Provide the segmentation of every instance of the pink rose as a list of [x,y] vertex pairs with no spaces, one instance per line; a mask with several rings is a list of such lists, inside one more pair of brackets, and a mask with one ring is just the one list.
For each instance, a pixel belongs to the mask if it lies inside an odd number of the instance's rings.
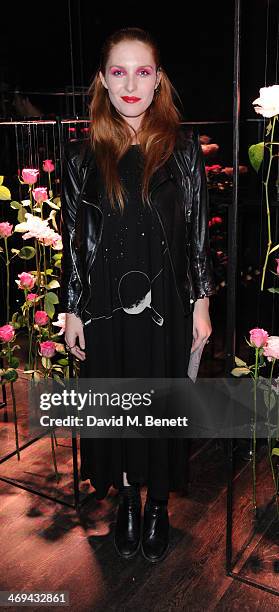
[[201,144],[201,147],[204,155],[210,155],[218,151],[219,149],[219,145],[216,143],[212,143],[210,144]]
[[35,169],[23,169],[22,171],[22,175],[23,181],[29,185],[32,185],[37,182],[38,177],[39,173],[39,170]]
[[277,264],[276,274],[279,275],[279,258],[276,258],[275,260]]
[[8,342],[12,340],[14,337],[15,331],[12,325],[8,324],[4,325],[5,326],[0,327],[0,341],[4,342]]
[[279,359],[279,337],[277,336],[270,336],[267,341],[267,343],[264,347],[264,354],[268,359],[269,362],[273,359]]
[[34,198],[36,202],[40,203],[44,202],[48,200],[48,195],[47,188],[43,187],[37,187],[39,188],[35,188],[32,192]]
[[242,174],[247,173],[248,171],[248,167],[244,165],[240,165],[239,168],[239,173]]
[[54,171],[55,167],[51,159],[45,159],[43,163],[43,169],[45,172],[49,172],[49,173]]
[[41,354],[43,357],[50,358],[54,356],[56,350],[55,343],[52,341],[45,341],[40,343],[40,348]]
[[209,220],[209,226],[216,225],[214,224],[219,224],[223,222],[222,218],[218,216],[215,216],[214,218],[213,216],[211,220]]
[[222,171],[224,173],[228,175],[228,176],[232,176],[233,174],[233,167],[224,167]]
[[27,293],[26,299],[27,301],[31,301],[35,300],[38,296],[37,294],[33,293],[29,293],[28,295]]
[[204,134],[205,135],[200,135],[200,143],[203,144],[209,144],[211,140],[211,136],[210,138],[209,136]]
[[1,222],[0,225],[0,238],[6,238],[10,236],[11,236],[13,228],[13,227],[14,226],[7,222]]
[[43,310],[37,310],[34,317],[35,321],[36,324],[41,325],[45,325],[48,321],[49,318],[48,317],[47,313]]
[[270,118],[276,116],[279,112],[279,85],[272,85],[274,86],[264,87],[260,89],[260,97],[253,101],[254,109],[257,114],[261,114],[262,116]]
[[22,274],[18,274],[19,281],[15,281],[18,283],[18,288],[23,289],[29,289],[29,290],[33,288],[35,283],[35,279],[34,276],[28,273],[24,272],[20,273]]
[[213,164],[215,165],[207,166],[206,167],[208,172],[219,173],[221,172],[222,168],[222,166],[218,164]]
[[255,347],[260,348],[266,345],[269,337],[267,332],[264,330],[260,328],[255,328],[251,330],[250,331],[250,343]]

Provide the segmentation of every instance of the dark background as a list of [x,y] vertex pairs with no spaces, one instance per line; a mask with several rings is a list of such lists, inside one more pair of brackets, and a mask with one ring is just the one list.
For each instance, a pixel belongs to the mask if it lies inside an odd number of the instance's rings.
[[[71,41],[73,58],[74,88],[87,87],[98,65],[100,48],[107,35],[121,27],[134,26],[146,28],[155,36],[161,49],[162,63],[184,103],[185,121],[230,120],[232,113],[234,5],[234,0],[218,0],[211,3],[204,0],[182,3],[135,3],[133,7],[106,3],[98,3],[87,0],[51,0],[46,3],[30,2],[23,4],[7,2],[1,8],[1,45],[0,78],[2,94],[2,115],[13,115],[12,98],[8,92],[16,89],[27,92],[39,91],[43,92],[72,90]],[[242,90],[241,109],[244,117],[256,117],[250,102],[257,97],[260,86],[276,83],[278,79],[278,0],[242,0],[242,33],[241,54]],[[41,109],[43,115],[60,114],[59,97],[41,96],[28,93],[30,101]]]
[[[232,166],[233,125],[232,121],[234,30],[234,0],[217,0],[211,3],[204,0],[182,3],[135,3],[133,7],[106,3],[94,3],[88,0],[51,0],[46,3],[29,2],[24,5],[6,2],[1,8],[0,95],[0,118],[32,118],[32,114],[22,115],[15,103],[16,91],[21,92],[17,97],[27,102],[44,118],[87,116],[86,98],[76,97],[76,109],[70,93],[82,87],[86,91],[99,63],[100,48],[108,35],[121,27],[136,26],[149,30],[157,40],[161,51],[161,62],[182,100],[185,121],[200,122],[199,131],[219,144],[218,154],[205,163]],[[251,102],[259,95],[260,87],[278,83],[278,42],[279,0],[241,0],[241,91],[240,164],[249,166],[249,173],[240,178],[239,203],[239,233],[238,341],[242,341],[250,328],[258,325],[278,334],[278,296],[267,292],[260,293],[258,271],[261,267],[266,243],[266,234],[262,176],[256,174],[249,165],[247,150],[249,145],[263,139],[265,123],[255,113]],[[32,146],[39,148],[37,137],[39,133],[43,136],[41,158],[51,157],[56,160],[56,171],[59,178],[59,154],[55,159],[55,149],[44,149],[47,138],[47,128],[41,126],[40,131],[35,126],[19,128],[1,125],[0,174],[5,174],[5,184],[11,188],[15,199],[18,183],[17,174],[20,168],[38,166],[38,160],[29,156]],[[212,306],[213,327],[216,331],[214,354],[224,352],[226,307],[226,268],[224,255],[219,262],[214,260],[219,292]],[[211,235],[213,255],[222,250],[227,253],[228,211],[231,204],[232,191],[210,190],[210,216],[220,215],[224,222],[215,228],[215,235]],[[272,209],[272,221],[275,233],[279,234],[278,191],[277,198]],[[74,127],[69,127],[62,136],[64,140],[78,136]],[[1,220],[7,220],[7,206],[2,205],[0,213]],[[276,277],[270,271],[266,287],[273,286]]]

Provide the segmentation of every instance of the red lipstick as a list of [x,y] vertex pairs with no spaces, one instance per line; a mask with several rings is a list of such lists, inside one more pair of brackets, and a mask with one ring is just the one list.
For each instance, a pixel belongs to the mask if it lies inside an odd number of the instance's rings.
[[122,98],[125,102],[130,103],[134,103],[138,102],[141,98],[136,97],[124,96]]

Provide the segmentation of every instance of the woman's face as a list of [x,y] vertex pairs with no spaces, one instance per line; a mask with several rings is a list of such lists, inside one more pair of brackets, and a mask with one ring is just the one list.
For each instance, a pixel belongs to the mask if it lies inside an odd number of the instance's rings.
[[145,112],[152,102],[154,95],[154,91],[160,81],[161,76],[160,72],[156,72],[156,67],[151,48],[147,45],[139,41],[123,41],[113,47],[108,60],[104,76],[100,70],[99,74],[104,87],[108,89],[108,94],[111,102],[118,111],[123,117],[134,129],[138,129]]

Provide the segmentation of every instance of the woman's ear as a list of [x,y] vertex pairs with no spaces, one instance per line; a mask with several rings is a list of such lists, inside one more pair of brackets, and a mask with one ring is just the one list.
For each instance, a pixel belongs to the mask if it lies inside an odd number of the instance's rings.
[[99,76],[102,83],[105,88],[108,89],[108,87],[106,83],[105,79],[100,69],[99,71]]
[[157,70],[156,82],[156,86],[155,88],[156,90],[159,85],[162,77],[162,71],[160,66]]

